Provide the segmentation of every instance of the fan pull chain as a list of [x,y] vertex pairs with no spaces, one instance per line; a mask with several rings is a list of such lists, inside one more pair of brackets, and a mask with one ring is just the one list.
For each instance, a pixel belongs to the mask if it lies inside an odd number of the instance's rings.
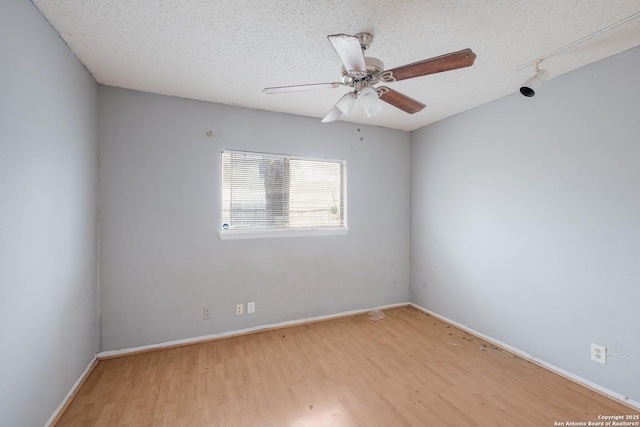
[[364,140],[363,127],[362,129],[363,123],[362,108],[360,100],[360,96],[359,98],[358,96],[357,101],[358,118],[357,123],[358,121],[358,126],[356,127],[356,131],[359,135],[359,140],[362,141]]

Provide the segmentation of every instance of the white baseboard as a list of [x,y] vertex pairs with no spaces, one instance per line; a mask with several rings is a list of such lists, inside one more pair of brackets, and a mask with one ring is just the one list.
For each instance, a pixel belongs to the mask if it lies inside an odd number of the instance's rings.
[[596,392],[619,402],[634,409],[640,409],[640,403],[618,393],[601,386],[556,366],[545,361],[537,358],[521,350],[475,330],[457,322],[414,303],[409,303],[409,305],[421,311],[439,319],[460,329],[485,340],[520,357],[572,381],[588,388]]
[[98,361],[97,354],[92,359],[78,379],[71,388],[56,410],[55,410],[47,421],[44,427],[49,427],[54,425],[58,422],[58,417],[62,415],[62,412],[66,406],[70,403],[71,399],[96,365],[97,365]]
[[366,313],[372,310],[381,310],[402,307],[410,305],[408,302],[406,303],[400,303],[365,309],[353,310],[327,315],[309,318],[263,325],[239,330],[230,331],[208,335],[165,342],[131,348],[101,352],[97,354],[98,359],[106,359],[134,353],[198,343],[228,337],[247,334],[260,331],[280,328],[327,320]]

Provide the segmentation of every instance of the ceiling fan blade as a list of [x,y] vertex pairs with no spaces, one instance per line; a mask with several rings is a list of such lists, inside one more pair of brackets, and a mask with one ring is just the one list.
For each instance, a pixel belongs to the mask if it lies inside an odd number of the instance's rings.
[[342,62],[349,75],[356,77],[363,77],[367,75],[367,69],[361,45],[358,37],[344,34],[337,34],[335,35],[329,35],[328,38],[337,54]]
[[324,83],[314,84],[298,85],[275,87],[269,87],[264,89],[263,92],[270,94],[282,93],[304,91],[322,89],[339,88],[337,87],[343,86],[343,83],[337,82],[333,82],[331,83]]
[[403,80],[421,76],[443,72],[471,66],[474,62],[476,57],[475,53],[470,49],[463,50],[424,60],[385,71],[381,74],[381,80],[385,82],[390,82]]
[[387,87],[383,86],[376,88],[376,90],[380,99],[397,108],[407,113],[412,114],[419,112],[425,107],[425,105],[401,93]]

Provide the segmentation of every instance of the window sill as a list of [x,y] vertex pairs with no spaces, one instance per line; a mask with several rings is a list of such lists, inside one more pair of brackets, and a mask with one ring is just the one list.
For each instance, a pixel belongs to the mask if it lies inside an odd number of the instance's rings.
[[285,230],[226,230],[218,232],[220,239],[225,240],[247,239],[266,238],[295,237],[324,236],[329,236],[344,235],[348,234],[348,229],[342,228],[337,228],[333,229],[307,229],[293,230],[289,229]]

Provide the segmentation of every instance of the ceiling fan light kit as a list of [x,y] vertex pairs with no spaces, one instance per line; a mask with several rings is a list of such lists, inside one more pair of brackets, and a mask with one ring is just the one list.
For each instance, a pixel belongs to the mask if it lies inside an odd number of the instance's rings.
[[366,86],[358,92],[358,97],[360,100],[360,105],[365,111],[368,117],[372,117],[382,111],[382,108],[379,102],[378,95],[376,90],[370,86]]
[[376,91],[370,86],[366,86],[359,91],[358,96],[360,98],[362,106],[365,110],[371,108],[376,104],[378,100],[378,96]]
[[264,93],[271,94],[343,87],[349,87],[354,89],[342,97],[324,117],[321,122],[331,122],[337,120],[342,114],[347,115],[358,99],[368,118],[382,111],[381,100],[409,114],[417,113],[426,106],[422,103],[385,86],[379,87],[373,86],[381,82],[388,83],[471,66],[475,62],[476,55],[470,49],[466,49],[387,70],[384,69],[384,64],[380,59],[363,55],[373,40],[373,36],[369,33],[360,33],[354,36],[345,34],[338,34],[327,36],[330,42],[343,65],[343,70],[339,82],[273,87],[265,88]]
[[368,117],[372,117],[380,113],[383,109],[380,103],[376,102],[374,105],[369,108],[365,109],[365,111]]
[[354,93],[349,92],[342,97],[335,106],[342,112],[340,113],[347,115],[355,103],[356,102],[356,98],[354,94]]

